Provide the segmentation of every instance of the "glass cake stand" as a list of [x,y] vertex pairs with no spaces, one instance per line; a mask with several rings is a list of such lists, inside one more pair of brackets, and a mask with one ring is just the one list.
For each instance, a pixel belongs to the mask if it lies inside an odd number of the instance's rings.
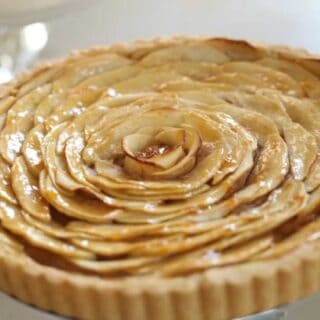
[[253,315],[241,318],[234,319],[237,320],[288,320],[287,314],[286,310],[278,309],[274,309],[269,311]]

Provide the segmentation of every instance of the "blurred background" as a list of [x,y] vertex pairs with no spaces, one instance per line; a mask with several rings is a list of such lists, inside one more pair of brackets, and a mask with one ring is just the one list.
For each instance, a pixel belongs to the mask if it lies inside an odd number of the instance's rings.
[[[39,61],[61,56],[73,50],[98,45],[104,45],[116,42],[159,36],[167,36],[179,34],[232,37],[276,44],[285,44],[297,47],[303,47],[314,53],[320,54],[320,0],[159,0],[29,0],[0,0],[0,82],[9,79],[17,72]],[[51,317],[20,304],[0,293],[1,320],[25,320],[52,319]],[[320,311],[320,296],[315,296],[307,301],[290,306],[288,320],[318,320]]]
[[94,5],[89,3],[86,9],[73,16],[66,16],[50,23],[50,40],[43,56],[48,57],[63,54],[71,49],[86,47],[98,44],[103,44],[140,38],[152,37],[156,35],[168,35],[181,34],[198,35],[221,36],[250,39],[256,41],[285,44],[307,48],[314,52],[320,53],[320,0],[314,0],[212,0],[120,0],[114,1],[102,0]]

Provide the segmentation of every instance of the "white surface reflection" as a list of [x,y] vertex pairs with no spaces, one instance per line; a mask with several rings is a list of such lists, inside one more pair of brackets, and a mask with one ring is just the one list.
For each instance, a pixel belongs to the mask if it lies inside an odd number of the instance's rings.
[[35,23],[26,26],[22,29],[21,34],[21,42],[25,50],[30,51],[37,51],[41,50],[46,46],[48,39],[48,32],[45,24],[43,23]]
[[4,34],[0,34],[0,84],[11,80],[15,74],[24,70],[36,61],[40,52],[44,49],[48,41],[48,31],[47,26],[43,23],[34,23],[24,27],[11,30]]

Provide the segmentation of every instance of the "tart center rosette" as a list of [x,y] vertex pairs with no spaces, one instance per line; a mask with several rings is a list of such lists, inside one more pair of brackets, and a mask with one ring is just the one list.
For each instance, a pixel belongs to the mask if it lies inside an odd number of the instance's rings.
[[81,272],[109,275],[132,274],[137,275],[150,273],[171,276],[217,267],[279,256],[316,237],[320,228],[316,212],[320,202],[319,109],[320,86],[318,77],[304,65],[287,57],[275,57],[265,52],[257,52],[249,46],[238,57],[223,49],[218,40],[211,42],[183,42],[164,48],[149,48],[144,51],[124,54],[101,51],[73,58],[67,63],[61,63],[34,73],[30,79],[1,98],[0,169],[0,247],[3,254],[24,255],[39,262]]
[[[198,132],[191,127],[186,126],[176,128],[172,127],[154,128],[144,128],[136,133],[126,136],[122,140],[122,147],[124,154],[124,161],[123,166],[125,171],[134,177],[150,179],[169,179],[176,178],[187,173],[195,167],[198,152],[201,147],[201,139]],[[176,111],[168,109],[168,116]],[[164,111],[159,110],[156,115]]]

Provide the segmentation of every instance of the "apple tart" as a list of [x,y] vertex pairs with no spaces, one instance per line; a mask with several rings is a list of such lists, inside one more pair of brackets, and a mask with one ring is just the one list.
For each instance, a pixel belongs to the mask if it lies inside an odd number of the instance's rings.
[[180,320],[218,320],[231,319],[290,302],[314,292],[319,288],[320,254],[319,246],[320,224],[318,213],[320,206],[320,61],[304,51],[278,47],[255,46],[244,41],[220,39],[178,37],[170,39],[155,39],[78,52],[62,60],[46,64],[24,74],[0,88],[0,288],[24,301],[43,309],[82,319],[133,320],[173,319]]

